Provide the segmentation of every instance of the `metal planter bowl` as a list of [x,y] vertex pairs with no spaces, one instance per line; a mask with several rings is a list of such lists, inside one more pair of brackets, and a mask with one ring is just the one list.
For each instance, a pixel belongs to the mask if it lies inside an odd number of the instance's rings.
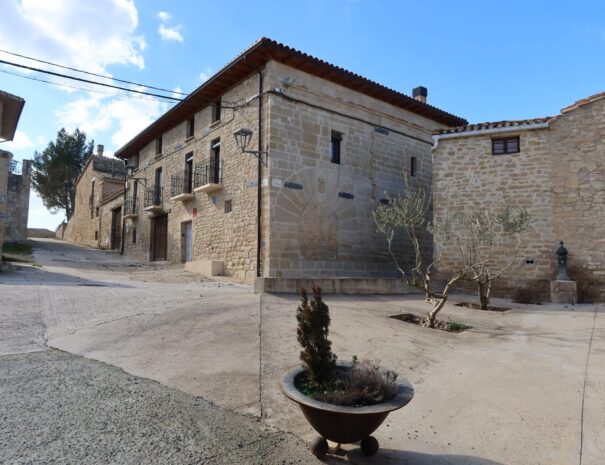
[[[314,429],[320,434],[323,439],[314,441],[312,448],[313,453],[319,457],[324,456],[327,451],[326,439],[339,444],[346,444],[361,441],[362,451],[368,455],[373,455],[378,449],[378,442],[370,436],[382,423],[390,412],[401,408],[409,403],[413,397],[414,391],[410,383],[404,379],[398,378],[397,383],[397,389],[394,397],[387,401],[376,405],[359,407],[339,406],[314,400],[300,392],[295,385],[295,381],[298,377],[303,375],[303,368],[295,367],[284,374],[281,383],[281,391],[290,399],[298,403],[304,415]],[[347,367],[351,364],[339,363],[338,367]]]

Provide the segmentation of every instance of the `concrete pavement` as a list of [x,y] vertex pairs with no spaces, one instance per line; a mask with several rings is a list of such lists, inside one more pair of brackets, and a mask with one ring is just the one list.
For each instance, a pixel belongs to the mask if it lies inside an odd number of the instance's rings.
[[[420,297],[374,296],[325,296],[332,315],[331,337],[336,354],[343,360],[355,355],[375,359],[409,379],[416,387],[416,397],[406,408],[391,415],[376,434],[381,443],[381,453],[372,463],[413,464],[529,465],[578,464],[582,449],[582,465],[601,465],[604,453],[605,323],[601,306],[517,306],[506,314],[468,310],[448,304],[440,317],[472,325],[474,329],[458,334],[420,328],[388,317],[398,312],[425,312],[427,306]],[[130,374],[159,381],[162,385],[201,397],[229,410],[259,415],[262,409],[264,422],[308,440],[315,435],[295,406],[284,399],[276,383],[285,369],[298,363],[298,347],[295,334],[297,297],[284,295],[255,296],[248,286],[205,279],[182,271],[181,267],[156,267],[134,263],[114,254],[52,241],[39,241],[35,257],[44,267],[0,276],[2,323],[0,330],[0,351],[11,354],[45,349],[44,344],[123,368]],[[371,463],[354,447],[346,446],[350,463]],[[470,298],[456,294],[451,302]],[[510,302],[496,300],[495,305],[507,306]]]

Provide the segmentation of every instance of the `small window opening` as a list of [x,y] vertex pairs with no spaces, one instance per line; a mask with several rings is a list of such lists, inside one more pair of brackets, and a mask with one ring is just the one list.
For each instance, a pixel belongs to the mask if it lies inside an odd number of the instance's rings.
[[520,149],[519,136],[513,136],[515,137],[497,138],[492,139],[492,154],[495,155],[519,153]]
[[190,138],[194,136],[194,128],[195,122],[193,117],[189,119],[188,119],[186,123],[186,138]]
[[137,240],[137,230],[138,229],[134,228],[132,230],[132,243],[135,244],[136,244]]
[[225,200],[224,203],[224,213],[230,213],[232,210],[232,200]]
[[99,215],[99,207],[96,207],[95,210],[95,217],[98,217]]
[[98,231],[95,231],[94,236],[94,240],[98,240]]
[[341,163],[341,150],[342,134],[333,130],[331,133],[331,158],[330,160],[332,163],[339,164]]
[[410,174],[413,178],[414,177],[417,175],[417,158],[415,157],[411,157],[410,164]]
[[162,154],[163,146],[162,136],[160,136],[156,139],[156,143],[155,152],[156,156]]
[[211,122],[214,123],[221,120],[221,106],[220,102],[218,102],[212,105],[212,115]]

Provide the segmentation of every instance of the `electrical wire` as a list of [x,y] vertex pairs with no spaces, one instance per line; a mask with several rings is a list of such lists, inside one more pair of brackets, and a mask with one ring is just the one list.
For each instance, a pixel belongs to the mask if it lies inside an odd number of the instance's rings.
[[61,83],[49,81],[31,76],[29,76],[0,69],[0,72],[3,73],[23,78],[33,80],[39,82],[46,83],[60,87],[66,87],[83,91],[105,95],[123,97],[137,100],[156,101],[166,103],[170,103],[165,100],[161,100],[158,98],[147,98],[143,96],[134,96],[121,93],[118,94],[110,92],[105,92],[98,90],[89,89],[82,87]]
[[183,99],[148,92],[131,89],[125,87],[117,86],[105,83],[102,83],[86,79],[76,77],[41,69],[2,60],[0,60],[0,64],[3,64],[17,67],[55,76],[87,83],[125,91],[145,95],[167,99],[180,102]]
[[186,96],[188,94],[183,92],[177,91],[173,91],[161,88],[129,81],[116,78],[82,70],[39,59],[8,51],[0,49],[0,52],[8,54],[14,56],[30,60],[73,71],[89,75],[106,79],[110,79],[114,81],[134,85],[142,86],[147,88]]

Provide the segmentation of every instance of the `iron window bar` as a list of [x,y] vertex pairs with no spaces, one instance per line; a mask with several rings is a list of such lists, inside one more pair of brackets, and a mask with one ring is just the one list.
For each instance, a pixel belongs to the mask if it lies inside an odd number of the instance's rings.
[[159,187],[150,187],[145,190],[144,205],[145,208],[155,206],[162,206],[162,196],[163,188]]
[[186,171],[182,174],[178,174],[171,177],[171,198],[182,194],[188,194],[193,192],[193,173],[190,171]]
[[222,184],[223,172],[223,160],[218,161],[211,157],[211,158],[205,160],[196,166],[194,177],[194,187],[196,188],[208,184]]

